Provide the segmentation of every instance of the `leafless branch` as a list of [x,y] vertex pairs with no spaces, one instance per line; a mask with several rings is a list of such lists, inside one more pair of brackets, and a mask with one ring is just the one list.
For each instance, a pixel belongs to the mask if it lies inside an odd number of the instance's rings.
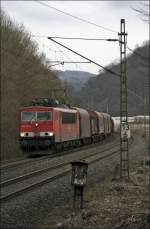
[[150,19],[149,21],[150,16],[150,12],[149,3],[141,3],[142,5],[142,7],[138,8],[136,8],[132,6],[131,7],[133,10],[140,14],[140,18],[144,21],[150,24]]

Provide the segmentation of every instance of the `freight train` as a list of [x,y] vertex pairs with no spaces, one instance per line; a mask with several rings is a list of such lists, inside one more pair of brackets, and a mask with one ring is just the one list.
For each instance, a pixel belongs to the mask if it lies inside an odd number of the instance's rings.
[[28,150],[29,152],[33,149],[45,148],[54,149],[58,151],[72,147],[77,147],[83,145],[88,144],[99,141],[111,134],[113,132],[114,124],[112,119],[110,115],[106,113],[99,112],[76,107],[70,107],[65,105],[59,104],[56,100],[55,102],[50,99],[37,99],[32,101],[32,105],[27,107],[20,108],[20,132],[19,141],[20,145],[23,150]]

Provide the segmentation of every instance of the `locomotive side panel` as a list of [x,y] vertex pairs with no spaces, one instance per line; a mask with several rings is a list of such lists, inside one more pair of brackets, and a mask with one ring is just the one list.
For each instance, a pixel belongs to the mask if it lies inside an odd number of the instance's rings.
[[54,108],[53,113],[53,123],[54,135],[54,139],[56,140],[54,140],[57,144],[57,142],[61,142],[61,120],[60,119],[61,115],[59,111],[56,111]]
[[62,142],[68,141],[75,140],[79,139],[79,126],[78,115],[76,110],[62,109],[56,108],[55,110],[55,114],[57,112],[59,113],[58,118],[58,119],[54,121],[55,139],[55,143]]

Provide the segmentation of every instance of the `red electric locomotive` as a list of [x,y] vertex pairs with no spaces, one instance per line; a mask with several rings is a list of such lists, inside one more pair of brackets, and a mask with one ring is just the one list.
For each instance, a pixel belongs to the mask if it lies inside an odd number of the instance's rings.
[[61,108],[57,107],[35,106],[25,107],[20,109],[20,120],[21,118],[20,127],[20,139],[19,137],[20,144],[23,149],[27,149],[43,147],[50,147],[54,146],[57,148],[61,148],[63,142],[65,148],[71,144],[76,145],[74,144],[79,144],[79,123],[78,115],[77,111],[73,109]]
[[36,149],[41,148],[54,148],[59,151],[63,148],[74,147],[78,146],[82,144],[87,144],[98,141],[109,134],[113,131],[112,119],[111,119],[110,115],[94,111],[91,111],[76,107],[70,108],[65,105],[61,105],[49,99],[40,100],[38,99],[32,103],[32,106],[26,107],[20,109],[20,133],[19,140],[21,148],[29,151],[34,148]]

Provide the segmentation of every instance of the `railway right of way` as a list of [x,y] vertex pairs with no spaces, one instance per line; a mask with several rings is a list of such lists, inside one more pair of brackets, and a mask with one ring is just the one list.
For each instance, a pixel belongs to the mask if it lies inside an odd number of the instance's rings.
[[13,179],[16,177],[22,176],[26,174],[27,173],[31,173],[37,170],[43,169],[43,167],[46,168],[52,165],[50,164],[58,160],[62,161],[64,157],[70,157],[70,155],[74,154],[78,154],[82,153],[82,151],[86,154],[89,150],[93,150],[97,147],[99,147],[101,151],[107,144],[108,148],[110,144],[117,144],[119,140],[119,138],[118,134],[114,134],[99,142],[93,144],[87,145],[81,146],[83,147],[68,149],[68,150],[57,153],[53,153],[46,155],[39,156],[35,158],[26,158],[26,159],[11,163],[8,163],[8,165],[2,166],[1,169],[1,181],[4,181]]
[[13,198],[17,198],[20,195],[36,188],[46,183],[52,182],[53,181],[71,172],[71,167],[70,162],[73,160],[86,160],[87,164],[91,164],[95,162],[119,153],[119,144],[114,143],[110,145],[103,147],[103,151],[102,148],[100,151],[99,147],[97,147],[93,150],[93,148],[91,151],[91,149],[87,152],[82,151],[82,153],[69,155],[69,156],[66,161],[66,157],[63,162],[57,161],[53,162],[51,166],[47,168],[30,173],[26,174],[23,176],[17,177],[13,179],[5,181],[1,183],[1,197],[0,202],[3,203]]
[[70,162],[73,160],[86,160],[89,164],[94,162],[98,160],[101,160],[114,154],[119,152],[119,148],[117,143],[115,145],[107,147],[99,152],[98,146],[95,150],[91,150],[85,155],[84,155],[83,151],[81,156],[81,154],[77,155],[70,155],[70,158],[69,156],[66,162],[66,160],[60,163],[60,161],[53,162],[52,164],[53,165],[48,168],[40,170],[27,174],[23,176],[17,177],[13,179],[5,181],[0,184],[1,186],[1,195],[0,202],[2,203],[19,195],[42,185],[46,183],[50,182],[56,179],[65,175],[71,171],[71,167]]

